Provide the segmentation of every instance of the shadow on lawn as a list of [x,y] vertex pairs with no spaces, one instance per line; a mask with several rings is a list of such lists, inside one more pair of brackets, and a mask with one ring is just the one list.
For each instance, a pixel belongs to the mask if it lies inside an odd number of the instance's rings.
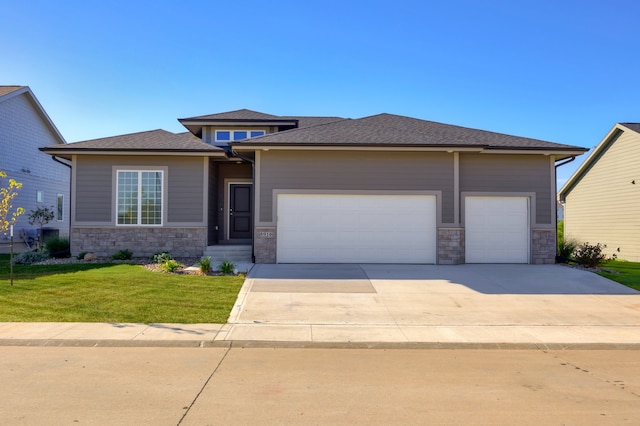
[[[25,280],[48,276],[79,272],[112,267],[119,264],[113,263],[99,263],[81,264],[75,263],[73,264],[39,265],[14,265],[13,276],[14,280]],[[0,259],[0,280],[10,280],[10,269],[8,260]]]

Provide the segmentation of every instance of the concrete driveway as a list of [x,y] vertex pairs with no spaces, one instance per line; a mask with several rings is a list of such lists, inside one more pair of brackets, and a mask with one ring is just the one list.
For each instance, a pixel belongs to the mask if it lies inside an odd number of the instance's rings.
[[251,270],[231,315],[225,340],[254,340],[332,342],[413,342],[506,343],[640,343],[640,293],[592,273],[560,265],[374,265],[364,264],[280,265],[257,265]]

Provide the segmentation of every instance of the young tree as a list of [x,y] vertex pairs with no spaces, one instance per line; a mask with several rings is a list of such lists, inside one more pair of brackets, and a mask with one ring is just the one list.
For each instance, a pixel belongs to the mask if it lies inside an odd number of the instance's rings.
[[42,230],[43,226],[53,220],[55,216],[54,209],[52,205],[51,209],[44,207],[40,207],[35,210],[30,210],[29,217],[29,223],[32,225],[36,223],[39,225],[40,230],[39,243],[41,243],[42,237]]
[[13,179],[9,179],[7,185],[4,180],[8,177],[6,173],[0,170],[0,233],[7,235],[11,225],[14,224],[19,216],[24,213],[24,208],[20,207],[13,209],[13,199],[17,196],[19,191],[22,187],[22,183],[17,182]]

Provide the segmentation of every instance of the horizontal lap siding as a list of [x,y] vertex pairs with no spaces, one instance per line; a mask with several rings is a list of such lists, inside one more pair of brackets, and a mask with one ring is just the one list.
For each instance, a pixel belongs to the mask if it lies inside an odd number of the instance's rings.
[[442,222],[451,223],[454,219],[454,203],[453,154],[441,153],[407,152],[366,152],[362,151],[340,152],[310,151],[301,152],[285,151],[267,151],[260,154],[260,204],[259,213],[261,222],[272,222],[273,191],[278,189],[321,190],[376,190],[383,191],[387,190],[442,191]]
[[532,192],[536,194],[535,209],[537,224],[553,224],[556,217],[552,217],[552,205],[555,199],[555,193],[552,193],[551,170],[552,165],[548,156],[536,155],[494,155],[460,154],[460,192],[486,192],[490,193],[511,192],[517,193]]
[[103,156],[78,156],[76,163],[76,223],[80,225],[84,222],[95,223],[114,223],[113,189],[113,166],[121,166],[134,168],[143,166],[152,167],[168,167],[167,208],[167,224],[172,222],[185,223],[204,223],[203,213],[204,193],[204,163],[203,158],[151,156],[147,157]]
[[112,171],[113,157],[92,157],[78,156],[77,160],[74,165],[75,169],[75,192],[74,196],[75,200],[75,219],[76,223],[87,222],[113,222],[112,197]]
[[[620,135],[587,172],[566,197],[565,214],[565,235],[569,238],[574,238],[582,242],[607,244],[606,254],[617,253],[620,258],[632,261],[640,261],[640,135],[632,132],[625,132]],[[620,252],[615,252],[620,247]]]
[[168,222],[172,222],[201,223],[205,222],[204,213],[204,163],[202,158],[184,157],[180,157],[172,159],[164,164],[169,167],[168,174]]

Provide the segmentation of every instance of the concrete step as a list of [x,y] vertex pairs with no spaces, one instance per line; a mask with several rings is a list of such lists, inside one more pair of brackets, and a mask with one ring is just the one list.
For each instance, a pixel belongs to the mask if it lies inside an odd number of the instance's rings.
[[203,257],[211,256],[212,261],[220,261],[227,260],[233,262],[251,262],[252,252],[252,245],[215,245],[213,246],[208,246],[205,250]]

